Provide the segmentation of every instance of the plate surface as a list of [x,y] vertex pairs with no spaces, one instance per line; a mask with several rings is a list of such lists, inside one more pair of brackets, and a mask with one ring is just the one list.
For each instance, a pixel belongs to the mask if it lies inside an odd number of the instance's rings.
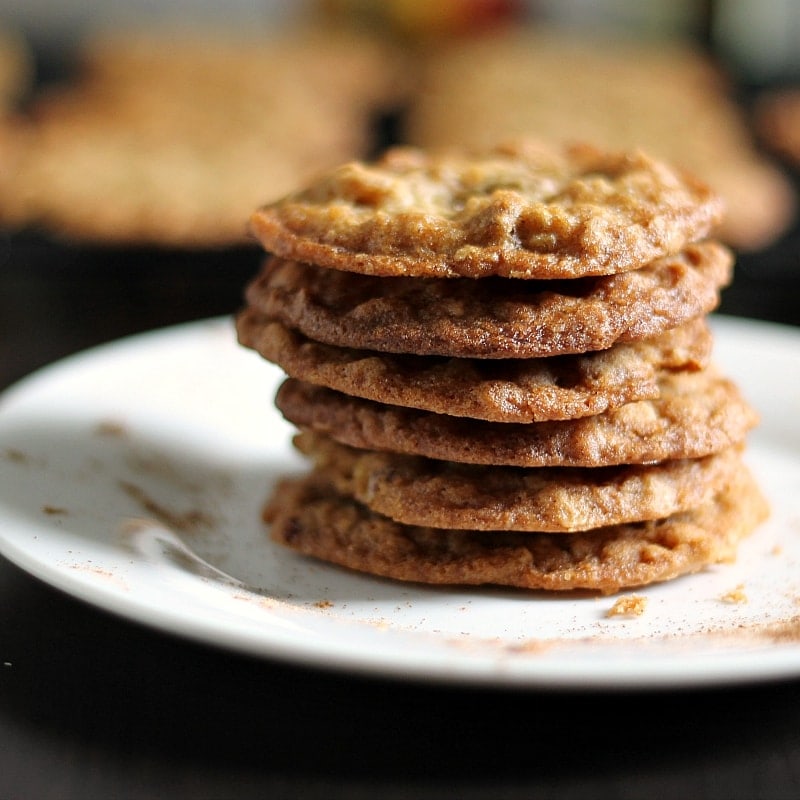
[[712,315],[716,359],[763,416],[749,440],[746,457],[772,505],[772,517],[742,544],[737,562],[632,593],[645,598],[645,611],[638,617],[607,616],[615,597],[561,596],[490,589],[446,589],[403,584],[351,573],[288,552],[270,543],[259,520],[260,508],[277,476],[306,468],[289,445],[292,429],[274,409],[272,398],[283,373],[236,343],[231,319],[215,319],[148,333],[88,351],[43,369],[5,392],[0,401],[0,553],[51,585],[104,609],[174,634],[252,654],[312,665],[412,679],[522,687],[621,688],[678,687],[745,682],[800,675],[800,332],[787,327]]

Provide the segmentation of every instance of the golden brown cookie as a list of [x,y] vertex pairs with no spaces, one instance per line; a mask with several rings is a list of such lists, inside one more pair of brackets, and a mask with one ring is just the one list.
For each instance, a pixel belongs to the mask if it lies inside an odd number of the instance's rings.
[[298,552],[359,571],[400,580],[447,585],[488,584],[547,590],[592,590],[605,593],[666,580],[698,571],[711,564],[734,560],[738,542],[767,516],[766,504],[751,476],[742,468],[733,484],[701,508],[656,521],[618,525],[570,535],[503,532],[482,532],[406,526],[375,513],[360,504],[342,496],[315,477],[281,481],[263,512],[273,540]]
[[464,279],[381,278],[328,269],[272,258],[246,291],[248,305],[317,341],[348,348],[421,355],[440,355],[467,358],[525,358],[576,353],[604,349],[622,341],[634,341],[657,335],[714,309],[719,302],[719,289],[730,281],[733,257],[728,249],[714,242],[703,242],[630,273],[565,281],[524,281],[490,277],[479,281]]
[[677,458],[695,458],[718,452],[741,441],[757,421],[757,413],[744,400],[735,384],[711,368],[699,372],[668,375],[659,382],[660,398],[636,402],[594,416],[571,420],[524,424],[486,422],[387,405],[353,397],[288,378],[277,391],[276,404],[289,422],[331,437],[341,443],[368,450],[382,450],[464,463],[518,466],[582,466],[591,467],[654,462]]
[[394,355],[336,347],[315,342],[247,308],[236,319],[239,342],[258,351],[262,356],[280,366],[289,376],[347,394],[388,404],[496,422],[528,422],[585,417],[638,400],[655,398],[658,394],[658,377],[663,371],[696,370],[707,366],[712,347],[712,335],[703,317],[653,338],[633,343],[620,343],[608,349],[586,354],[550,358],[490,360],[442,358],[424,356]]
[[573,141],[577,137],[601,147],[641,147],[652,155],[693,172],[724,197],[728,210],[716,233],[736,249],[756,249],[768,245],[790,227],[796,212],[795,192],[786,176],[759,149],[722,68],[698,49],[687,44],[558,33],[539,27],[455,40],[429,49],[420,60],[421,84],[411,100],[406,127],[407,143],[423,147],[459,146],[471,148],[485,147],[510,136],[531,135],[553,142]]
[[250,229],[266,250],[284,258],[378,276],[453,277],[572,278],[632,271],[664,255],[674,255],[691,241],[703,238],[721,221],[723,201],[705,185],[640,152],[601,152],[585,145],[556,153],[526,140],[478,153],[433,152],[404,148],[389,149],[376,162],[350,162],[320,176],[305,188],[259,209],[250,217]]
[[352,498],[372,510],[400,523],[438,528],[566,533],[624,523],[656,519],[702,506],[713,499],[714,495],[729,485],[742,466],[737,446],[700,459],[676,459],[655,464],[594,468],[522,468],[459,464],[391,453],[359,450],[336,443],[331,438],[305,432],[295,437],[295,447],[312,459],[319,477],[330,482],[341,495]]

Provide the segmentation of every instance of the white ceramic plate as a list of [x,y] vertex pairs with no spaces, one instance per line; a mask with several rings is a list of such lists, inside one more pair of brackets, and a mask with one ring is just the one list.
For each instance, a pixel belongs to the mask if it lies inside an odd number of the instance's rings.
[[556,596],[490,589],[443,589],[397,583],[348,572],[295,555],[268,542],[258,511],[277,475],[305,468],[288,444],[292,430],[272,407],[280,371],[236,344],[231,320],[217,319],[150,333],[94,349],[46,368],[7,391],[0,401],[0,551],[23,569],[74,596],[147,625],[226,648],[318,666],[407,678],[526,687],[679,687],[800,676],[800,332],[786,327],[713,316],[717,359],[763,416],[761,426],[751,434],[746,456],[772,503],[772,518],[742,545],[738,561],[634,593],[647,599],[644,613],[636,617],[606,616],[615,598]]

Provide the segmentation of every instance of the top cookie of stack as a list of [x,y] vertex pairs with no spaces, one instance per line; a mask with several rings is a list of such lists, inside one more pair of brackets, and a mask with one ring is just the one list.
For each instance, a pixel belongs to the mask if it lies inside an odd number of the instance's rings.
[[491,583],[543,589],[594,589],[606,592],[674,577],[735,556],[737,543],[765,514],[763,500],[739,458],[756,416],[733,384],[710,363],[712,340],[703,317],[715,308],[732,269],[731,251],[708,237],[724,215],[720,199],[703,184],[641,153],[611,153],[580,146],[558,152],[524,141],[475,154],[395,148],[373,163],[353,162],[327,173],[304,189],[254,212],[250,229],[271,255],[249,287],[237,324],[239,341],[279,365],[290,375],[278,391],[277,404],[286,418],[301,429],[294,444],[316,462],[309,477],[283,482],[265,509],[275,539],[302,552],[359,570],[406,580],[451,584]]

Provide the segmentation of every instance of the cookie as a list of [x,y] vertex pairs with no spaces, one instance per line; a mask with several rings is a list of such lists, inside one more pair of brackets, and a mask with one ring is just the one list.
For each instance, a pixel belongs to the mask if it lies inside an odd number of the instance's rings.
[[263,512],[273,540],[298,552],[354,570],[404,581],[450,585],[496,585],[545,590],[590,590],[608,594],[627,587],[640,586],[699,571],[710,564],[734,560],[738,542],[767,516],[766,504],[753,480],[744,468],[738,471],[733,483],[700,508],[659,520],[618,525],[568,535],[504,532],[481,532],[408,526],[395,522],[336,492],[328,484],[313,476],[281,481]]
[[[125,46],[126,36],[122,31],[100,47],[94,40],[78,58],[88,64],[75,78],[34,96],[26,121],[16,133],[14,166],[0,174],[0,222],[10,228],[37,227],[72,241],[192,248],[254,244],[246,231],[246,220],[256,206],[282,195],[318,171],[363,154],[372,146],[372,114],[378,103],[378,83],[393,97],[392,80],[372,43],[348,40],[317,50],[293,36],[286,39],[212,32],[131,34],[134,41]],[[335,70],[315,64],[321,56],[338,52]],[[368,73],[368,77],[346,76],[351,68]],[[356,93],[358,83],[370,83],[363,96]]]
[[709,184],[726,200],[727,213],[714,233],[736,249],[751,250],[766,247],[788,229],[795,218],[797,199],[789,179],[757,146],[749,124],[734,97],[729,80],[719,63],[689,44],[645,42],[595,35],[591,38],[537,28],[441,43],[419,58],[421,81],[410,103],[405,126],[407,143],[426,148],[446,146],[482,148],[513,135],[534,135],[548,142],[572,141],[578,136],[601,147],[641,147],[653,156],[690,171]]
[[641,464],[677,458],[695,458],[718,452],[741,441],[758,420],[756,412],[742,397],[737,385],[710,367],[700,372],[667,375],[659,383],[660,398],[635,402],[594,416],[571,420],[524,424],[488,422],[409,409],[356,398],[289,378],[279,387],[275,401],[285,418],[297,427],[328,435],[340,443],[367,450],[383,450],[463,463],[518,466],[609,466],[619,464]]
[[558,281],[525,281],[491,277],[479,281],[460,279],[382,278],[311,266],[277,258],[269,259],[260,275],[246,289],[246,300],[251,307],[316,341],[341,347],[389,352],[474,358],[524,358],[569,354],[604,349],[622,341],[633,341],[656,335],[713,310],[718,305],[720,288],[730,282],[733,258],[728,248],[711,241],[687,246],[681,253],[663,258],[637,270],[617,275]]
[[608,349],[580,355],[533,359],[477,360],[389,354],[335,347],[315,342],[250,308],[238,314],[236,322],[239,342],[281,367],[289,376],[347,394],[392,405],[497,422],[526,422],[587,417],[630,402],[658,397],[658,377],[663,371],[696,370],[707,366],[712,347],[712,334],[702,317],[651,339],[633,343],[620,343]]
[[711,501],[715,494],[730,484],[742,464],[736,447],[699,459],[676,459],[656,464],[593,468],[523,468],[467,465],[390,453],[359,450],[338,444],[328,437],[305,432],[295,437],[295,446],[313,460],[318,476],[332,484],[336,491],[397,522],[428,527],[478,530],[568,533],[617,524],[657,519],[692,509]]
[[301,190],[260,208],[250,217],[250,230],[267,251],[288,259],[372,275],[389,276],[554,279],[613,274],[637,269],[658,258],[679,252],[688,242],[703,238],[721,221],[724,206],[720,198],[703,183],[639,152],[604,152],[585,146],[555,152],[526,140],[478,153],[430,152],[408,148],[391,148],[374,162],[352,161],[322,175]]

